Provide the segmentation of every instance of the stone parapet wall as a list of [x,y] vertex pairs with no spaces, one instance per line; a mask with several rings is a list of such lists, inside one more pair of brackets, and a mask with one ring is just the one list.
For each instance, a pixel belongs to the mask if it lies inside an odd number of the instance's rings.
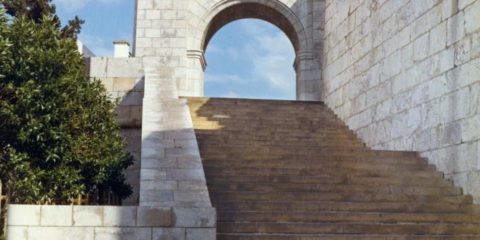
[[144,74],[143,63],[141,59],[131,58],[103,58],[88,58],[86,63],[88,72],[90,77],[98,79],[102,82],[113,99],[119,99],[119,104],[115,113],[117,113],[119,122],[122,128],[140,128],[142,119],[142,109],[144,86]]
[[28,205],[10,205],[8,212],[8,240],[110,240],[148,240],[171,239],[186,240],[215,239],[215,211],[207,209],[165,208],[143,207],[117,207],[95,206],[50,206]]
[[204,171],[190,112],[185,100],[178,98],[176,84],[167,78],[163,78],[163,66],[151,66],[146,69],[145,84],[145,93],[143,113],[141,170],[140,181],[140,206],[172,207],[212,207],[210,200]]
[[371,147],[378,149],[419,151],[467,193],[473,195],[476,202],[480,204],[480,15],[480,0],[326,0],[326,16],[324,58],[324,82],[323,97],[326,103]]
[[133,156],[135,160],[133,165],[127,169],[125,173],[127,181],[133,188],[133,192],[131,196],[123,201],[123,205],[138,205],[139,201],[141,144],[142,109],[144,88],[144,74],[143,63],[141,60],[133,58],[118,58],[95,57],[86,59],[87,74],[91,77],[101,81],[112,98],[119,100],[116,110],[117,118],[121,128],[121,134],[126,139],[127,145],[127,149]]

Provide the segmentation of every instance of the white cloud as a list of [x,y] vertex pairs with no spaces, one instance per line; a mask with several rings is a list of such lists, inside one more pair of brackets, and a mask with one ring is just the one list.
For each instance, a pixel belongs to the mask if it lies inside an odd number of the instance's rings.
[[54,3],[67,10],[68,11],[72,11],[81,9],[85,7],[88,3],[92,2],[104,4],[114,4],[125,1],[127,0],[54,0]]
[[232,60],[237,61],[241,58],[242,54],[238,49],[234,48],[228,48],[225,50],[225,54]]
[[220,97],[225,98],[240,98],[241,96],[235,92],[231,91],[230,91],[226,93],[220,96]]
[[229,47],[224,49],[224,48],[217,46],[214,44],[210,44],[207,48],[206,52],[210,55],[226,56],[230,58],[231,60],[235,60],[235,61],[239,60],[242,56],[240,49],[236,48]]
[[205,76],[205,80],[206,82],[215,83],[230,83],[234,82],[235,83],[242,83],[242,79],[240,76],[232,74],[206,74]]
[[293,64],[295,56],[292,45],[287,37],[282,33],[277,33],[273,35],[263,35],[257,36],[253,42],[246,46],[246,51],[249,55],[254,65],[254,75],[257,77],[266,81],[272,89],[281,91],[285,93],[292,92],[292,89],[295,89],[295,73],[293,68]]
[[214,44],[209,44],[207,47],[206,52],[208,52],[210,54],[221,54],[223,53],[221,48],[217,46]]
[[108,42],[101,38],[87,34],[81,34],[79,38],[79,40],[97,56],[113,56],[113,44]]
[[89,0],[55,0],[54,3],[64,8],[69,11],[76,10],[80,9],[86,6],[86,5]]
[[246,19],[248,20],[242,20],[241,23],[240,21],[241,27],[246,34],[254,36],[259,35],[263,35],[267,32],[264,30],[266,30],[263,23],[266,21],[255,19]]

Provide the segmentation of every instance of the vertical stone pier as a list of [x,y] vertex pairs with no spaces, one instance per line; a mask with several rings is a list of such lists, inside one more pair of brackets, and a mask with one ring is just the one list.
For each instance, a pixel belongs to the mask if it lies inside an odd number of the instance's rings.
[[200,155],[191,117],[186,101],[178,98],[176,86],[169,76],[171,72],[168,68],[145,63],[145,89],[143,105],[142,148],[140,183],[140,206],[156,208],[172,208],[173,218],[173,226],[181,232],[185,232],[187,239],[215,239],[216,231],[216,215],[215,210],[211,205]]
[[135,55],[143,61],[145,76],[145,88],[143,104],[142,139],[140,185],[140,194],[139,205],[143,207],[153,207],[172,208],[173,227],[180,235],[184,234],[186,239],[216,239],[216,213],[210,201],[200,154],[189,110],[185,101],[178,98],[179,95],[198,96],[204,93],[200,90],[203,83],[188,78],[188,71],[189,59],[187,53],[187,19],[186,1],[167,1],[137,0],[137,21]]

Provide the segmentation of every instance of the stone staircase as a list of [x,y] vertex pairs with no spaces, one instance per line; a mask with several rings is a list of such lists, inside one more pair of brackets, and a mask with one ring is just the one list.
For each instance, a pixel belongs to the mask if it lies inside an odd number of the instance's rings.
[[188,98],[205,170],[211,199],[218,212],[217,235],[219,240],[302,240],[379,239],[392,240],[421,239],[480,239],[480,209],[473,205],[471,197],[462,195],[462,191],[444,179],[443,175],[413,152],[394,152],[369,150],[324,103],[303,102],[193,98]]

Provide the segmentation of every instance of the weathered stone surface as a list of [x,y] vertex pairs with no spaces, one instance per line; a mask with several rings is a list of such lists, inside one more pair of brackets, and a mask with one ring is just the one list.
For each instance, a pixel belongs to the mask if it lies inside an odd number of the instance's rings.
[[21,227],[13,226],[9,226],[8,229],[7,240],[28,240],[28,227]]
[[152,240],[184,240],[186,239],[186,235],[185,230],[184,228],[154,228],[153,231],[153,235]]
[[216,212],[214,208],[174,208],[173,210],[174,226],[177,227],[195,228],[216,227]]
[[50,227],[30,227],[28,230],[28,240],[43,240],[47,239],[52,240],[62,240],[67,238],[70,240],[94,240],[94,227],[64,227],[60,228]]
[[71,206],[42,206],[41,209],[41,221],[40,221],[42,226],[72,226],[73,222],[73,207]]
[[8,221],[9,226],[38,226],[40,225],[41,213],[41,206],[37,205],[10,205],[8,209],[8,218],[7,223]]
[[149,228],[132,228],[125,227],[121,228],[95,228],[95,240],[151,240],[152,238],[152,230]]
[[103,212],[104,208],[99,206],[74,206],[73,209],[73,226],[102,226],[103,224]]
[[103,214],[103,219],[104,221],[103,226],[110,227],[136,226],[137,216],[137,207],[104,207]]
[[172,210],[168,208],[141,207],[138,207],[137,218],[137,226],[146,227],[168,227],[172,225]]
[[186,239],[189,240],[215,240],[216,238],[216,229],[214,228],[190,228],[186,230]]

